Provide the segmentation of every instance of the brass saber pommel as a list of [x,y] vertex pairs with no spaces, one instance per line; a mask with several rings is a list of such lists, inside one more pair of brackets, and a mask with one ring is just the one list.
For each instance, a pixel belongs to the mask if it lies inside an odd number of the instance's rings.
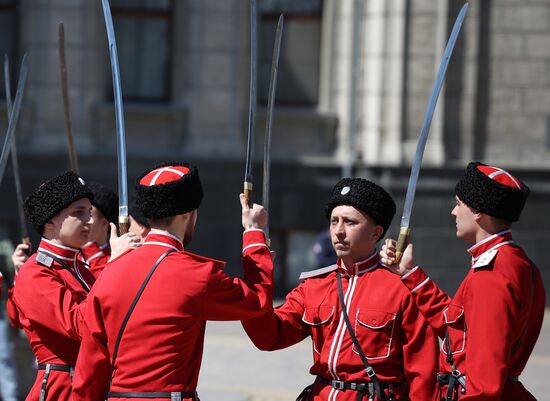
[[394,264],[398,264],[400,262],[406,247],[407,246],[409,241],[409,237],[411,230],[409,227],[401,227],[400,230],[399,235],[396,246],[396,254]]

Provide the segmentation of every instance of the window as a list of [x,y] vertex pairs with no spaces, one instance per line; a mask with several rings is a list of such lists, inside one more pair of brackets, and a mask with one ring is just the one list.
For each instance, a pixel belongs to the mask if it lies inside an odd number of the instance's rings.
[[[112,0],[111,5],[117,43],[123,96],[125,100],[148,101],[167,101],[170,97],[170,74],[173,1],[169,0]],[[110,93],[112,97],[112,83],[109,79]]]
[[[4,55],[7,54],[9,58],[10,66],[10,74],[12,91],[15,91],[14,82],[17,82],[17,77],[14,77],[14,72],[19,70],[19,63],[16,57],[16,42],[17,31],[16,27],[17,21],[17,13],[16,0],[0,0],[0,55],[3,63]],[[2,65],[2,83],[0,86],[0,91],[1,99],[5,100],[5,87],[3,77],[3,64]],[[13,92],[11,96],[15,96]]]
[[261,104],[267,104],[271,69],[271,65],[276,28],[279,16],[282,12],[285,18],[282,44],[280,56],[276,97],[276,104],[284,105],[312,106],[318,104],[322,8],[322,0],[264,0],[259,3],[258,46],[258,99]]

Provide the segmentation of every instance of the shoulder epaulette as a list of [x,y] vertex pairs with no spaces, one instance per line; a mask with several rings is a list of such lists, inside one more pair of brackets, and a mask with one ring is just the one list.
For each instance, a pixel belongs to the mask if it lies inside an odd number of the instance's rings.
[[333,264],[325,267],[310,271],[304,272],[301,273],[299,279],[301,280],[317,276],[333,271],[337,269],[337,264]]

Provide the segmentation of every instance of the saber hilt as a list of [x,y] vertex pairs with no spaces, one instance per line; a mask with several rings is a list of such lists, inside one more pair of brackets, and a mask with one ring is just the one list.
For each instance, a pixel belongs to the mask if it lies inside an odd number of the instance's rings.
[[130,224],[129,217],[130,216],[127,216],[119,215],[118,224],[118,229],[119,235],[122,235],[128,233]]
[[252,194],[253,190],[253,186],[252,182],[245,181],[244,184],[243,188],[244,190],[243,192],[247,202],[248,206],[251,208],[253,207]]
[[411,230],[409,227],[401,227],[400,230],[396,246],[396,254],[394,264],[398,264],[400,262],[406,247],[408,245],[409,241],[409,237]]

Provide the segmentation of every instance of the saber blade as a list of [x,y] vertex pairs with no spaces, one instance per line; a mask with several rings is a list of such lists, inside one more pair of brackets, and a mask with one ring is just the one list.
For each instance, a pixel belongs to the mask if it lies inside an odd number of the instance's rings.
[[58,41],[59,53],[59,60],[62,94],[64,110],[64,120],[68,143],[68,147],[71,169],[79,176],[79,172],[77,154],[75,148],[72,130],[72,125],[70,115],[70,109],[68,89],[68,84],[67,69],[65,51],[65,44],[64,25],[61,21],[59,25]]
[[437,102],[445,77],[452,53],[456,43],[468,10],[468,2],[461,9],[457,17],[455,22],[444,52],[424,117],[419,136],[415,156],[412,167],[406,194],[401,222],[401,227],[397,244],[396,263],[400,260],[408,239],[410,232],[410,218],[414,201],[418,178],[430,126]]
[[[273,116],[273,112],[274,108],[276,91],[280,51],[284,24],[284,16],[281,14],[278,21],[276,31],[272,60],[267,109],[265,138],[264,149],[263,182],[262,203],[265,209],[269,211],[270,172],[270,167],[271,161],[270,154],[272,134]],[[266,236],[269,240],[269,223],[268,223],[265,230]]]
[[[11,142],[11,157],[16,193],[18,214],[21,233],[22,243],[30,244],[30,242],[23,205],[24,204],[18,163],[16,143],[15,137],[13,135]],[[6,103],[8,115],[8,119],[11,115],[12,111],[11,86],[9,68],[9,61],[7,53],[4,58],[4,77],[6,96]]]
[[250,86],[249,109],[247,148],[244,185],[244,193],[250,207],[252,207],[252,198],[253,164],[254,144],[255,122],[257,95],[257,37],[256,4],[256,0],[250,0],[250,23],[251,31],[250,44],[251,48],[250,55]]
[[111,12],[108,0],[102,0],[103,9],[109,45],[109,50],[113,83],[116,122],[117,144],[118,168],[119,213],[119,233],[127,233],[129,227],[128,208],[127,175],[126,152],[125,136],[124,119],[120,73],[115,35]]
[[10,154],[12,144],[12,140],[17,124],[20,111],[28,74],[27,55],[24,53],[22,60],[16,94],[11,113],[9,117],[9,121],[0,159],[0,184],[3,178],[9,154]]

